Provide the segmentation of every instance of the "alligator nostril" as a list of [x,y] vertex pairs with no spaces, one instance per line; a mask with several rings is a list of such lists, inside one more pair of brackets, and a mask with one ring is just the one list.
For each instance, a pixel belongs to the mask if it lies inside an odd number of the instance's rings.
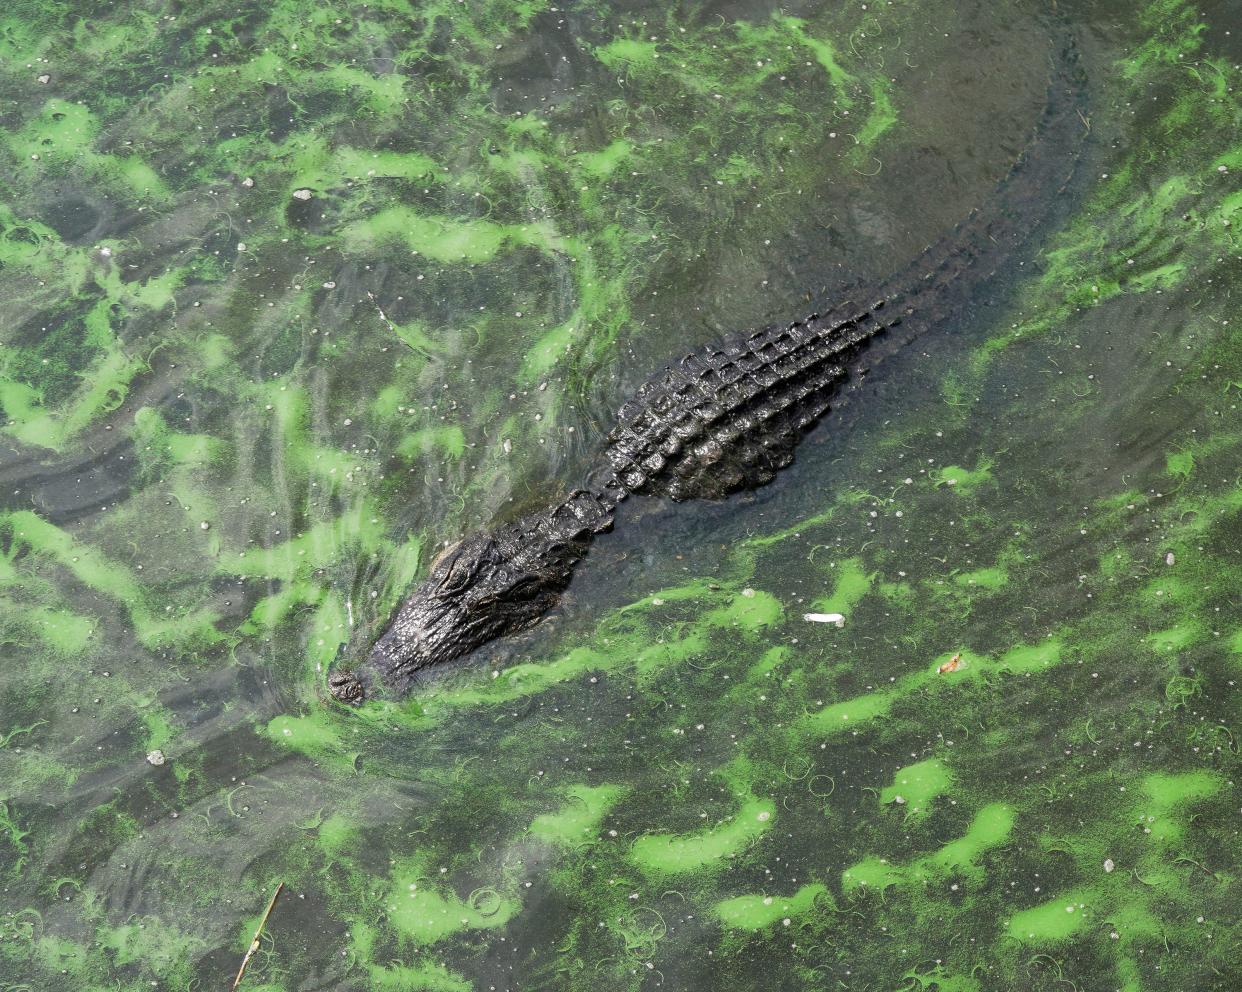
[[328,690],[334,698],[343,703],[350,704],[357,704],[363,701],[365,694],[364,686],[355,674],[351,672],[338,671],[329,675],[328,682]]

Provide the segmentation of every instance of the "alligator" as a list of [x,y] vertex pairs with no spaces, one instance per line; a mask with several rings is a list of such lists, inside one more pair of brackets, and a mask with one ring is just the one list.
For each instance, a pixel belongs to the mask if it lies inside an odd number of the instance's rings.
[[950,321],[1007,259],[1029,240],[1051,197],[1064,191],[1072,178],[1086,131],[1084,76],[1072,38],[1054,39],[1046,105],[1029,141],[984,209],[977,209],[900,273],[863,297],[867,303],[843,302],[801,319],[730,337],[668,367],[642,385],[620,411],[585,485],[551,508],[463,540],[440,555],[360,666],[336,668],[328,677],[328,690],[336,700],[357,705],[370,694],[404,696],[425,669],[467,655],[494,639],[530,628],[555,606],[597,536],[611,528],[617,506],[632,496],[719,500],[738,490],[763,486],[792,461],[798,440],[824,415],[841,388],[865,373],[885,348],[890,352],[926,329]]

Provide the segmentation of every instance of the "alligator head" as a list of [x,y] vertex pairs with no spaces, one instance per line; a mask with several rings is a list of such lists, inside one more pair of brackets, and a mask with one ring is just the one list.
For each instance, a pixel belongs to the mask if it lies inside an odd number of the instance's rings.
[[574,565],[585,555],[591,536],[589,530],[566,539],[562,534],[552,538],[525,521],[462,541],[439,557],[427,578],[403,604],[388,630],[374,645],[366,662],[355,671],[337,671],[329,677],[328,689],[338,701],[359,704],[376,678],[397,695],[404,695],[421,669],[464,656],[492,639],[528,628],[556,603],[570,579]]

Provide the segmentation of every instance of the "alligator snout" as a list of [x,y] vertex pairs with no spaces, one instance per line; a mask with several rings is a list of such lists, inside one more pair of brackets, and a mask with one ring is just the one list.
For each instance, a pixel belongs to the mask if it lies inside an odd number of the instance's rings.
[[330,674],[328,678],[328,689],[331,695],[339,702],[351,705],[360,704],[365,698],[365,688],[360,678],[351,671],[337,671]]

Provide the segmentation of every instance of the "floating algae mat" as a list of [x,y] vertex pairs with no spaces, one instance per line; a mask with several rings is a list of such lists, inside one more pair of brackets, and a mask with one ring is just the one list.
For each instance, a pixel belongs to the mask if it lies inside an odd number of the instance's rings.
[[[1242,987],[1242,795],[1238,792],[1242,664],[1242,17],[1234,3],[997,0],[701,5],[376,0],[368,4],[17,4],[0,14],[0,991],[228,988],[259,931],[240,988],[256,990],[782,989],[1231,991]],[[364,654],[445,544],[560,499],[594,460],[617,409],[647,377],[697,344],[807,311],[827,292],[881,282],[989,199],[1040,120],[1057,37],[1073,34],[1087,85],[1077,169],[1065,190],[1038,189],[1032,240],[949,321],[885,360],[799,447],[796,463],[767,487],[717,503],[627,502],[549,619],[420,684],[406,699],[341,707],[326,694],[328,669]]]

